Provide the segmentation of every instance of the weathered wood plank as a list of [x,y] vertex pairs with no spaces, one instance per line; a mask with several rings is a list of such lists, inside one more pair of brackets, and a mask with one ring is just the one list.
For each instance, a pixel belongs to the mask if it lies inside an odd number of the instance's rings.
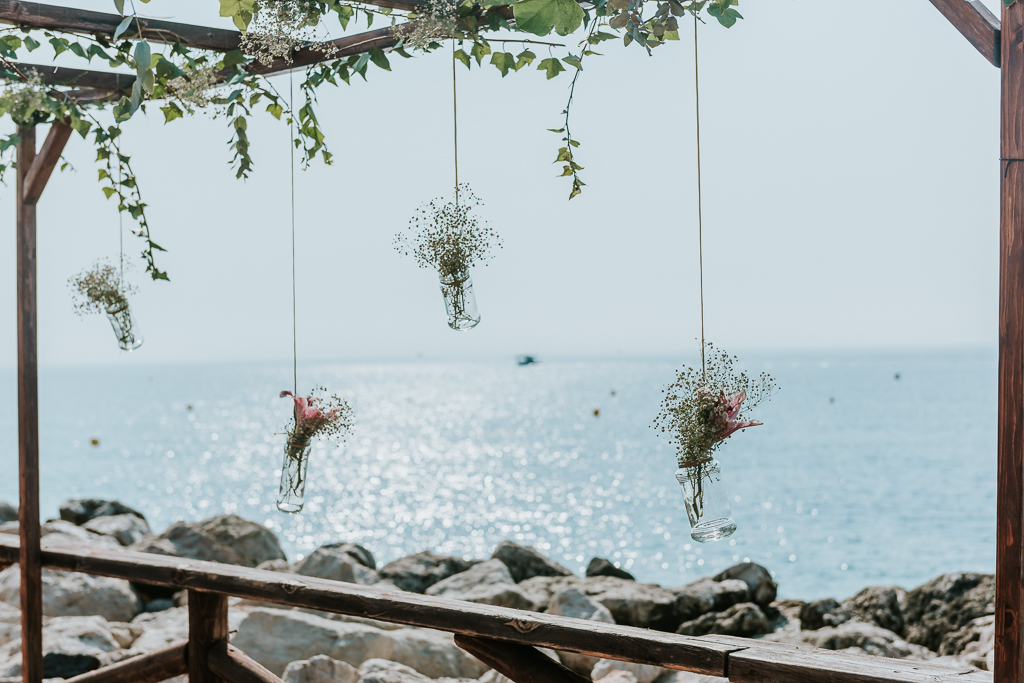
[[20,588],[22,655],[22,675],[24,683],[41,683],[43,676],[42,630],[42,587],[40,550],[38,392],[37,357],[36,206],[23,201],[26,176],[36,156],[35,128],[19,126],[17,131],[21,141],[17,148],[16,208],[18,379],[19,489],[19,552],[16,559],[20,562],[21,583]]
[[[171,587],[222,592],[229,595],[280,604],[372,618],[390,622],[531,645],[724,677],[726,654],[736,648],[686,636],[473,603],[302,576],[289,575],[235,566],[140,553],[61,545],[44,541],[43,562],[48,567]],[[0,534],[0,561],[16,556],[18,540],[14,537]]]
[[283,683],[283,681],[267,669],[247,656],[244,652],[225,641],[221,641],[212,645],[208,652],[208,665],[212,672],[229,683]]
[[1000,45],[1001,39],[1000,22],[980,0],[929,0],[980,53],[996,67],[1000,67],[1001,61]]
[[364,53],[376,48],[387,49],[397,44],[399,38],[395,31],[402,31],[405,24],[400,24],[393,30],[390,26],[332,40],[333,49],[329,51],[307,48],[296,51],[290,64],[281,58],[276,59],[270,66],[264,66],[255,61],[247,69],[254,74],[268,75],[303,68],[322,62]]
[[126,660],[113,665],[80,675],[67,680],[67,683],[158,683],[187,673],[186,652],[188,643],[180,643],[161,650]]
[[1002,74],[1000,168],[1001,196],[1000,231],[999,330],[998,432],[998,473],[996,535],[995,655],[994,668],[995,679],[1001,683],[1024,683],[1024,589],[1024,445],[1024,160],[1024,116],[1024,4],[1018,3],[1003,9]]
[[41,81],[50,85],[65,86],[87,89],[93,89],[123,91],[130,90],[136,79],[135,75],[60,67],[20,62],[14,63],[21,72],[27,74],[34,70],[39,76]]
[[73,131],[71,127],[62,121],[56,121],[51,127],[46,139],[28,171],[25,178],[23,201],[29,204],[36,204],[53,172]]
[[188,596],[189,638],[187,655],[189,683],[219,683],[220,678],[212,672],[208,664],[210,648],[216,643],[228,640],[228,603],[226,595],[190,590]]
[[499,673],[517,683],[591,683],[591,679],[580,675],[531,646],[456,634],[454,638],[456,645]]

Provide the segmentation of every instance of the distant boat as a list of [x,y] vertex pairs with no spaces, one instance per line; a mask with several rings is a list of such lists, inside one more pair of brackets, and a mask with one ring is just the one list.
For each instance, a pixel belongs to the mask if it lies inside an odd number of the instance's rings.
[[525,366],[537,363],[538,361],[533,358],[535,357],[529,356],[520,356],[516,359],[519,366]]

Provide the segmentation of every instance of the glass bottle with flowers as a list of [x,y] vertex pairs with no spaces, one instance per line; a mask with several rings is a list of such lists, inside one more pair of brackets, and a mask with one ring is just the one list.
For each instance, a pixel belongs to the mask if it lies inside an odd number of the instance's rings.
[[433,269],[438,272],[450,328],[457,330],[469,330],[479,324],[481,317],[478,310],[469,269],[473,265],[484,262],[491,257],[491,249],[503,246],[500,238],[494,230],[483,225],[472,213],[473,209],[481,204],[465,183],[457,187],[456,201],[444,203],[440,200],[434,200],[420,207],[411,220],[407,232],[396,235],[394,248],[404,255],[412,255],[420,267]]
[[140,347],[144,340],[135,327],[127,296],[136,290],[124,280],[122,275],[112,264],[100,259],[90,268],[70,278],[68,282],[72,289],[75,311],[80,316],[89,313],[97,313],[106,314],[115,334],[120,349],[130,352]]
[[777,389],[774,379],[766,372],[752,379],[743,371],[737,372],[734,366],[736,358],[707,342],[702,354],[702,368],[686,367],[666,390],[661,409],[653,425],[669,437],[669,442],[676,447],[678,468],[675,476],[682,490],[693,539],[700,542],[716,541],[731,535],[736,529],[718,461],[712,455],[734,433],[763,423],[745,418],[748,411],[773,395]]
[[342,439],[352,428],[352,410],[347,402],[334,395],[325,399],[314,394],[326,392],[323,387],[319,387],[308,397],[297,396],[290,391],[281,391],[280,397],[292,397],[294,404],[294,421],[287,433],[277,506],[282,512],[295,513],[300,512],[304,504],[308,460],[312,448],[311,443],[313,438],[319,436]]

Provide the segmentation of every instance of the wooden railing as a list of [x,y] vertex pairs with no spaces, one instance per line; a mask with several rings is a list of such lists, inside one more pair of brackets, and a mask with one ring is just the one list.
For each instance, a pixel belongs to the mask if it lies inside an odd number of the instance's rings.
[[[590,680],[541,654],[536,647],[662,667],[727,678],[734,683],[875,683],[887,682],[926,683],[991,683],[990,673],[913,661],[862,656],[813,648],[723,636],[693,637],[359,585],[229,565],[141,553],[54,544],[42,540],[42,566],[52,569],[92,574],[188,591],[189,641],[71,679],[77,683],[154,683],[188,672],[191,683],[280,683],[280,679],[227,642],[227,597],[233,596],[293,607],[301,607],[454,633],[456,645],[517,683],[586,683]],[[17,563],[19,550],[18,537],[0,534],[0,566]]]

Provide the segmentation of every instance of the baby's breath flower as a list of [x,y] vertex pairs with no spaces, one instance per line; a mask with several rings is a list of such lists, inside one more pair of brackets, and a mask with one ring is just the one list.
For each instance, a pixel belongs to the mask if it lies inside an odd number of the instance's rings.
[[211,103],[213,96],[213,89],[219,84],[215,65],[202,65],[187,69],[186,76],[174,78],[168,82],[168,89],[170,93],[182,106],[190,114],[194,114],[196,109],[206,108]]
[[117,269],[106,260],[99,260],[90,268],[68,279],[73,292],[75,312],[79,315],[90,313],[106,313],[108,309],[127,305],[127,295],[134,293],[135,289],[122,280]]
[[27,81],[13,81],[5,85],[0,92],[0,115],[7,112],[16,123],[24,125],[34,125],[37,121],[35,117],[37,112],[43,109],[50,88],[42,83],[42,79],[36,70],[32,69],[26,75]]
[[411,22],[412,29],[407,33],[404,39],[404,44],[414,49],[424,51],[432,44],[454,36],[458,33],[457,14],[458,3],[454,0],[427,0],[426,4],[416,16],[415,21]]
[[240,44],[241,51],[256,58],[263,66],[270,66],[276,58],[282,58],[290,65],[295,47],[318,50],[328,57],[337,52],[337,47],[330,43],[317,41],[314,31],[319,24],[323,11],[323,3],[316,0],[259,0],[251,23]]

